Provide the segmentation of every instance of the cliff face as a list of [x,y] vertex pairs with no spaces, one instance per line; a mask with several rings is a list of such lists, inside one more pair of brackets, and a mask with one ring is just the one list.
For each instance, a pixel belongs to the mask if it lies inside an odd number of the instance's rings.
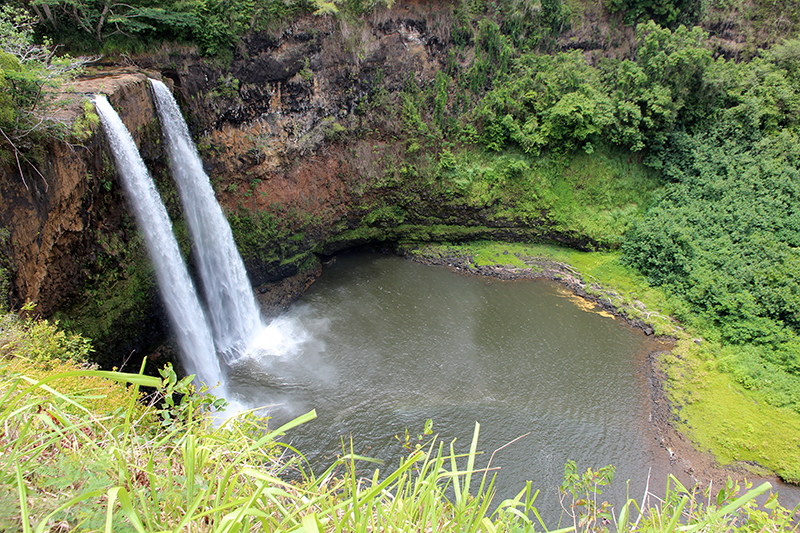
[[[79,144],[53,140],[45,146],[41,156],[23,165],[21,174],[17,167],[5,167],[0,174],[0,191],[4,201],[0,212],[0,226],[10,234],[2,253],[11,276],[10,303],[17,306],[25,302],[35,302],[37,315],[62,317],[68,327],[75,326],[66,310],[79,314],[80,309],[93,308],[97,327],[88,332],[111,350],[125,355],[132,349],[143,346],[165,330],[165,321],[149,271],[149,264],[118,184],[113,160],[104,136],[98,127],[93,127]],[[159,75],[116,69],[94,77],[80,79],[62,94],[61,118],[70,126],[84,115],[84,104],[95,93],[105,93],[133,135],[148,166],[157,174],[162,167],[160,133],[146,78]],[[108,285],[119,288],[117,297],[109,297]],[[101,361],[118,364],[118,359],[108,359],[101,353]]]
[[[110,191],[109,181],[115,179],[102,135],[92,135],[83,146],[52,141],[46,146],[44,159],[24,165],[21,172],[13,167],[3,169],[0,184],[4,205],[0,215],[0,226],[7,228],[11,236],[10,256],[14,258],[15,268],[13,283],[15,300],[36,302],[40,313],[49,315],[67,294],[82,286],[97,260],[99,251],[98,233],[115,230],[124,209],[117,190]],[[96,92],[107,92],[114,106],[122,112],[124,121],[142,144],[142,130],[155,119],[147,90],[145,74],[129,74],[105,77],[101,80],[85,80],[76,84],[73,105],[80,105],[81,96],[89,97]]]
[[[439,152],[447,146],[447,139],[432,140],[418,153],[408,139],[404,108],[424,105],[403,100],[413,91],[432,87],[444,72],[469,68],[475,49],[454,47],[452,31],[458,23],[453,3],[405,1],[358,19],[307,16],[282,29],[247,36],[236,50],[231,63],[222,67],[185,52],[171,51],[136,59],[139,65],[158,69],[173,81],[220,200],[235,220],[247,222],[240,243],[253,283],[259,285],[298,272],[316,253],[329,254],[353,246],[379,241],[480,238],[547,239],[577,245],[592,244],[579,235],[553,230],[545,217],[523,220],[498,215],[501,206],[471,203],[429,185],[421,175],[436,165]],[[458,105],[452,92],[445,98],[448,109]],[[421,116],[431,116],[432,109],[417,108]]]
[[[64,111],[67,122],[82,114],[81,97],[104,91],[129,127],[175,221],[176,234],[192,264],[186,232],[161,149],[160,132],[146,77],[170,79],[193,131],[218,196],[228,214],[253,283],[261,293],[274,294],[274,281],[299,273],[315,272],[319,257],[354,246],[384,242],[494,238],[557,241],[580,247],[592,243],[579,235],[554,229],[545,216],[516,220],[492,202],[477,203],[430,184],[424,170],[437,166],[436,156],[446,145],[446,140],[429,140],[424,151],[405,138],[403,112],[432,113],[404,100],[413,91],[436,84],[438,73],[470,64],[470,48],[453,53],[451,32],[456,22],[452,4],[409,1],[358,20],[306,17],[279,31],[254,34],[242,40],[230,65],[222,66],[182,50],[167,50],[135,58],[137,68],[97,73],[95,77],[79,80],[69,92],[75,102]],[[37,167],[39,173],[24,169],[26,188],[17,169],[4,168],[0,181],[4,203],[0,211],[0,228],[7,228],[12,236],[3,253],[13,273],[12,303],[35,301],[42,316],[55,315],[96,341],[104,364],[117,364],[133,350],[143,354],[150,342],[165,331],[166,324],[143,245],[126,207],[103,133],[97,130],[81,145],[52,142]],[[450,94],[447,107],[457,105]]]

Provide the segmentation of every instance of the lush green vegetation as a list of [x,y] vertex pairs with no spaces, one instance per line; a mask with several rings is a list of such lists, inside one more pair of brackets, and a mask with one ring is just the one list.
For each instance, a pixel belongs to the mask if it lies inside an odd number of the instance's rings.
[[736,65],[718,61],[713,65],[720,88],[714,105],[704,111],[714,119],[715,126],[671,134],[663,156],[663,175],[669,182],[653,205],[628,235],[623,250],[627,261],[645,273],[653,284],[665,286],[685,303],[678,317],[696,326],[706,339],[720,344],[720,365],[746,388],[763,390],[770,404],[800,409],[800,382],[798,378],[798,299],[800,295],[797,247],[799,220],[796,205],[800,184],[797,146],[798,84],[792,73],[800,56],[792,54],[798,43],[789,42],[767,54],[767,59]]
[[[434,436],[429,424],[418,437],[407,434],[401,441],[408,451],[396,467],[383,468],[345,448],[328,470],[315,474],[306,469],[301,455],[281,443],[284,435],[297,425],[315,417],[312,412],[276,429],[267,428],[267,421],[250,412],[214,425],[211,417],[223,404],[209,395],[195,393],[188,377],[179,381],[169,366],[162,371],[162,378],[85,369],[71,360],[83,354],[85,343],[51,345],[33,361],[24,338],[33,343],[46,331],[59,335],[52,325],[2,316],[0,344],[13,337],[15,347],[4,353],[0,368],[2,443],[5,451],[0,458],[0,525],[4,530],[123,531],[320,531],[548,531],[535,508],[536,495],[530,481],[514,499],[503,501],[491,512],[493,485],[490,470],[475,470],[479,431],[476,423],[469,453],[460,456]],[[770,490],[768,482],[757,488],[730,482],[715,495],[690,491],[671,478],[663,503],[654,503],[652,497],[624,502],[618,510],[600,499],[602,489],[614,475],[611,466],[580,473],[573,462],[567,463],[561,492],[567,508],[560,531],[676,531],[698,531],[710,528],[734,531],[780,531],[789,526],[790,514],[773,496],[759,509],[753,498]],[[156,391],[144,402],[139,388],[150,387]],[[359,473],[373,468],[366,478]]]
[[698,22],[702,14],[703,8],[702,2],[695,0],[668,0],[664,1],[644,0],[607,0],[606,4],[610,12],[621,12],[624,16],[626,22],[630,24],[642,19],[651,19],[665,26],[674,26],[678,24],[690,25]]
[[[97,53],[141,52],[156,44],[168,42],[182,42],[197,45],[204,55],[228,58],[238,39],[246,33],[273,27],[307,13],[327,14],[337,13],[342,2],[319,0],[239,0],[234,2],[222,0],[134,0],[124,3],[107,0],[19,0],[16,4],[34,14],[40,23],[38,30],[56,42],[68,44],[71,51]],[[350,13],[360,14],[373,8],[377,3],[360,0],[348,0],[343,7]]]
[[[496,205],[504,216],[534,219],[542,212],[561,229],[591,236],[600,247],[622,245],[622,261],[643,273],[651,284],[662,287],[670,299],[670,311],[703,340],[701,359],[712,383],[757,392],[757,398],[773,407],[800,410],[800,372],[798,335],[798,216],[796,211],[798,179],[797,134],[800,45],[792,39],[762,52],[749,62],[737,62],[714,56],[709,36],[698,27],[666,29],[651,21],[636,27],[636,47],[631,58],[601,60],[590,66],[581,51],[543,55],[517,48],[502,26],[482,23],[476,27],[476,60],[470,68],[452,72],[452,87],[476,103],[457,119],[445,121],[440,140],[435,121],[412,109],[436,109],[434,88],[406,92],[415,106],[404,106],[403,123],[411,158],[423,174],[431,151],[440,153],[438,168],[428,164],[429,182],[479,205]],[[771,453],[757,454],[764,444],[754,436],[741,439],[719,438],[712,447],[721,457],[753,459],[777,467],[787,479],[798,479],[793,466]],[[687,374],[675,373],[677,383],[687,382]],[[482,61],[494,69],[486,75]],[[708,425],[711,417],[697,416]]]
[[[657,332],[677,337],[676,351],[665,359],[673,399],[685,408],[687,430],[703,448],[712,448],[722,461],[749,460],[775,468],[786,480],[800,481],[800,468],[791,451],[800,443],[800,283],[800,215],[796,207],[799,185],[800,41],[788,40],[761,52],[751,47],[742,62],[721,58],[703,29],[680,25],[703,20],[703,3],[693,1],[607,0],[606,9],[637,25],[635,44],[629,56],[588,62],[583,51],[559,52],[559,37],[574,19],[570,9],[581,2],[510,0],[456,2],[446,65],[429,84],[410,78],[398,94],[388,94],[376,74],[369,98],[359,102],[358,113],[395,125],[393,130],[380,132],[403,146],[403,154],[378,162],[385,171],[372,192],[392,189],[398,201],[414,202],[401,188],[407,184],[432,192],[444,205],[488,210],[489,222],[508,220],[586,237],[589,246],[620,252],[584,255],[562,250],[538,249],[531,254],[549,254],[619,289],[619,304],[633,316],[653,322]],[[195,43],[204,54],[227,58],[241,34],[284,22],[304,12],[334,13],[357,20],[376,6],[361,0],[339,2],[266,0],[115,3],[83,0],[29,0],[21,4],[38,16],[39,26],[23,12],[4,5],[0,18],[0,157],[27,172],[25,157],[35,158],[38,135],[56,133],[55,123],[47,122],[48,84],[61,82],[72,60],[53,56],[50,40],[70,42],[76,51],[134,52],[164,40]],[[432,219],[430,225],[406,224],[407,210],[378,200],[366,208],[361,227],[338,237],[356,242],[375,240],[469,240],[485,228],[466,228],[460,233]],[[303,236],[268,214],[234,213],[230,219],[246,259],[278,263],[298,253]],[[324,521],[320,508],[297,503],[309,518],[305,520],[291,508],[285,526],[350,528],[355,522]],[[333,505],[363,500],[346,475]],[[198,421],[203,442],[234,442],[229,433],[220,436]],[[745,7],[743,1],[711,1],[714,14]],[[101,312],[115,304],[98,285],[95,306]],[[261,490],[256,477],[245,482],[244,499]],[[753,19],[769,18],[765,2],[753,8]],[[501,529],[499,516],[472,523]],[[798,12],[793,6],[780,12],[794,25]],[[248,436],[255,426],[225,428]],[[136,470],[155,477],[157,464]],[[247,455],[254,440],[238,443]],[[678,317],[685,329],[677,329],[668,316]],[[189,438],[169,453],[183,453]],[[455,511],[442,502],[441,516]],[[434,450],[425,460],[441,461]],[[287,217],[304,223],[302,213]],[[446,479],[459,479],[454,467]],[[325,483],[310,480],[315,491]],[[216,491],[210,480],[203,490]]]
[[516,58],[478,105],[473,118],[479,129],[481,142],[487,149],[498,151],[512,144],[535,156],[547,149],[565,154],[579,148],[590,154],[603,140],[637,153],[646,148],[659,149],[675,127],[693,127],[706,117],[708,101],[714,97],[716,88],[706,82],[707,71],[713,62],[711,52],[706,43],[708,37],[698,26],[690,30],[682,26],[673,32],[652,22],[636,26],[636,59],[604,60],[596,67],[589,66],[581,51],[564,52],[553,55],[523,54]]
[[[403,131],[411,164],[402,177],[427,176],[428,183],[470,206],[494,206],[497,216],[534,221],[544,212],[558,229],[590,236],[600,247],[622,245],[623,261],[644,273],[652,284],[663,287],[672,299],[671,312],[704,339],[706,353],[740,386],[758,392],[769,405],[800,410],[800,345],[798,338],[800,293],[797,248],[799,241],[797,122],[800,115],[800,43],[787,40],[746,63],[714,58],[708,35],[698,27],[666,29],[651,21],[637,26],[635,56],[631,59],[606,59],[591,67],[581,51],[543,55],[514,47],[514,36],[489,20],[475,28],[476,60],[469,69],[455,70],[428,88],[407,87],[401,96]],[[459,120],[436,109],[439,81],[476,102]],[[431,152],[438,153],[438,165],[429,160]]]
[[36,15],[41,22],[40,30],[58,42],[67,43],[76,51],[104,52],[127,51],[141,49],[154,43],[179,41],[196,43],[205,54],[214,55],[226,52],[243,33],[259,29],[319,8],[315,2],[304,0],[249,0],[234,2],[215,0],[167,1],[138,0],[126,3],[119,3],[103,0],[25,0],[22,5]]
[[0,9],[0,165],[12,164],[17,168],[26,188],[25,175],[38,171],[34,163],[43,152],[42,143],[51,137],[68,138],[72,132],[66,130],[61,122],[53,118],[53,112],[57,107],[52,89],[61,85],[82,67],[83,59],[72,59],[69,55],[57,56],[52,42],[48,39],[38,42],[35,36],[36,20],[27,11],[5,4]]

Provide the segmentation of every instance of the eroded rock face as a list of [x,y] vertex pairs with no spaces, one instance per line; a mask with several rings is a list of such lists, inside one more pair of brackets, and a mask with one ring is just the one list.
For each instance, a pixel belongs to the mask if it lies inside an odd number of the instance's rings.
[[[122,201],[117,191],[111,192],[110,180],[115,180],[115,172],[107,153],[103,136],[95,133],[82,146],[52,140],[45,148],[43,161],[31,161],[21,169],[6,166],[0,176],[3,207],[0,211],[0,225],[9,231],[11,241],[8,254],[14,261],[14,300],[36,302],[40,313],[47,316],[70,294],[83,284],[103,251],[97,240],[99,233],[115,230],[115,221],[121,217]],[[96,92],[105,91],[140,145],[148,147],[151,154],[158,143],[150,139],[143,142],[155,117],[146,83],[147,75],[141,74],[115,74],[98,79],[80,81],[70,90],[72,103],[68,106],[81,108],[84,101]],[[78,113],[71,115],[73,122]]]
[[[65,112],[67,122],[82,113],[80,97],[104,91],[131,131],[173,217],[191,267],[190,247],[161,148],[160,130],[146,77],[162,77],[172,82],[217,193],[229,217],[262,224],[254,230],[240,223],[239,234],[250,279],[259,291],[271,292],[277,280],[302,272],[316,272],[317,257],[360,245],[384,242],[486,238],[555,240],[579,246],[586,243],[580,236],[551,231],[545,215],[536,220],[515,220],[500,216],[492,205],[467,205],[430,189],[416,172],[408,158],[412,148],[402,141],[402,93],[410,86],[425,87],[435,83],[437,73],[456,63],[464,67],[471,61],[469,50],[450,54],[455,17],[452,3],[405,1],[357,21],[309,15],[280,30],[247,36],[236,50],[231,64],[224,67],[181,49],[165,50],[135,59],[138,69],[106,71],[78,81],[71,94],[77,99]],[[94,339],[110,367],[134,350],[141,354],[150,340],[164,333],[166,324],[144,250],[126,206],[102,132],[97,132],[79,147],[53,142],[40,166],[41,176],[25,172],[29,188],[22,187],[19,172],[7,167],[0,178],[4,204],[0,212],[0,226],[11,230],[11,243],[3,254],[12,261],[14,302],[36,301],[43,316],[57,314]],[[435,154],[441,147],[426,148]]]
[[[308,16],[281,30],[248,35],[236,50],[231,64],[223,69],[183,51],[138,59],[140,64],[153,68],[169,63],[162,75],[173,80],[221,203],[232,213],[255,217],[268,214],[296,238],[292,243],[265,241],[256,257],[244,257],[253,282],[257,285],[297,272],[296,264],[286,261],[293,257],[307,257],[312,251],[328,253],[377,240],[405,238],[396,231],[380,233],[381,228],[411,225],[487,226],[489,230],[474,236],[529,238],[531,221],[504,220],[488,213],[486,207],[448,206],[448,200],[397,174],[408,158],[409,148],[403,139],[402,94],[409,86],[430,87],[436,82],[437,74],[451,68],[468,68],[472,52],[468,49],[453,53],[452,29],[457,24],[453,3],[405,1],[357,20]],[[377,231],[351,239],[338,239],[344,232],[365,227],[364,219]],[[372,211],[397,207],[403,212],[397,217],[371,216]],[[581,242],[580,237],[553,233],[549,236],[564,242]],[[548,232],[545,219],[533,221],[539,237]],[[427,149],[435,159],[439,148]]]
[[[437,84],[437,73],[469,67],[474,51],[468,47],[455,52],[452,31],[457,22],[453,3],[404,1],[356,21],[308,16],[279,31],[258,33],[244,38],[227,70],[218,70],[196,57],[173,53],[167,60],[174,66],[163,74],[172,78],[197,136],[207,170],[217,184],[218,197],[231,213],[270,214],[289,226],[290,231],[304,236],[290,247],[264,241],[261,258],[245,258],[254,283],[259,284],[294,271],[284,261],[314,251],[325,254],[376,240],[410,238],[393,229],[400,225],[469,227],[482,225],[487,231],[473,233],[474,238],[542,238],[586,246],[586,238],[551,230],[545,217],[523,221],[499,217],[491,206],[457,205],[410,176],[414,171],[404,129],[418,127],[403,121],[403,100],[409,87],[426,88]],[[364,226],[376,230],[349,240],[338,236]],[[441,147],[426,147],[434,162]],[[167,57],[142,62],[154,68]],[[373,215],[380,210],[396,212],[397,216]],[[456,106],[454,95],[449,94],[448,106]],[[430,117],[431,109],[420,109],[420,114]]]
[[[7,295],[12,308],[27,302],[36,303],[36,313],[46,317],[56,314],[67,327],[90,333],[98,342],[100,361],[118,365],[121,358],[149,343],[164,332],[166,320],[150,275],[147,258],[117,179],[116,170],[103,133],[96,125],[84,141],[67,143],[53,140],[44,147],[42,156],[23,165],[22,174],[17,167],[4,167],[0,173],[0,191],[3,201],[0,211],[0,227],[8,231],[9,237],[2,251],[5,266],[11,275],[11,294]],[[152,171],[158,173],[162,156],[160,133],[147,79],[159,73],[114,69],[78,81],[63,92],[64,104],[59,117],[70,126],[84,114],[84,105],[95,93],[105,93],[131,132]],[[94,330],[85,330],[70,321],[70,315],[83,309],[91,309]],[[113,288],[118,289],[118,298],[110,298]],[[122,354],[109,358],[108,353]]]

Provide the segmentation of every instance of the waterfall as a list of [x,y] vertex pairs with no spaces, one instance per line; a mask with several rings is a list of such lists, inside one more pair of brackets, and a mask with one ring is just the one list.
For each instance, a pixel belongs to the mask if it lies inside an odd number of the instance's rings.
[[245,349],[261,326],[260,313],[243,262],[234,242],[230,227],[216,199],[209,179],[205,172],[180,110],[169,89],[159,81],[150,79],[169,155],[171,170],[180,195],[202,281],[202,285],[218,351],[222,353],[229,365],[244,354]]
[[144,235],[147,248],[155,269],[158,284],[181,349],[186,370],[211,387],[223,380],[209,327],[192,282],[182,258],[165,208],[131,135],[104,95],[96,95],[94,102],[113,153],[117,168],[140,229]]

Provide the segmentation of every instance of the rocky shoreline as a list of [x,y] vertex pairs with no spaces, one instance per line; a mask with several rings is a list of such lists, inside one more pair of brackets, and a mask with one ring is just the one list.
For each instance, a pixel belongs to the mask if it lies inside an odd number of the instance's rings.
[[597,282],[586,282],[581,273],[566,264],[543,257],[518,257],[525,262],[528,268],[522,268],[494,265],[474,265],[471,256],[464,254],[445,255],[438,253],[431,253],[418,249],[399,248],[399,253],[410,260],[424,264],[448,267],[459,273],[489,277],[505,281],[546,279],[557,282],[572,290],[574,294],[596,304],[604,311],[623,319],[633,327],[639,329],[647,336],[654,336],[654,327],[641,320],[632,318],[625,312],[625,308],[614,304],[612,300],[617,297],[617,293]]

